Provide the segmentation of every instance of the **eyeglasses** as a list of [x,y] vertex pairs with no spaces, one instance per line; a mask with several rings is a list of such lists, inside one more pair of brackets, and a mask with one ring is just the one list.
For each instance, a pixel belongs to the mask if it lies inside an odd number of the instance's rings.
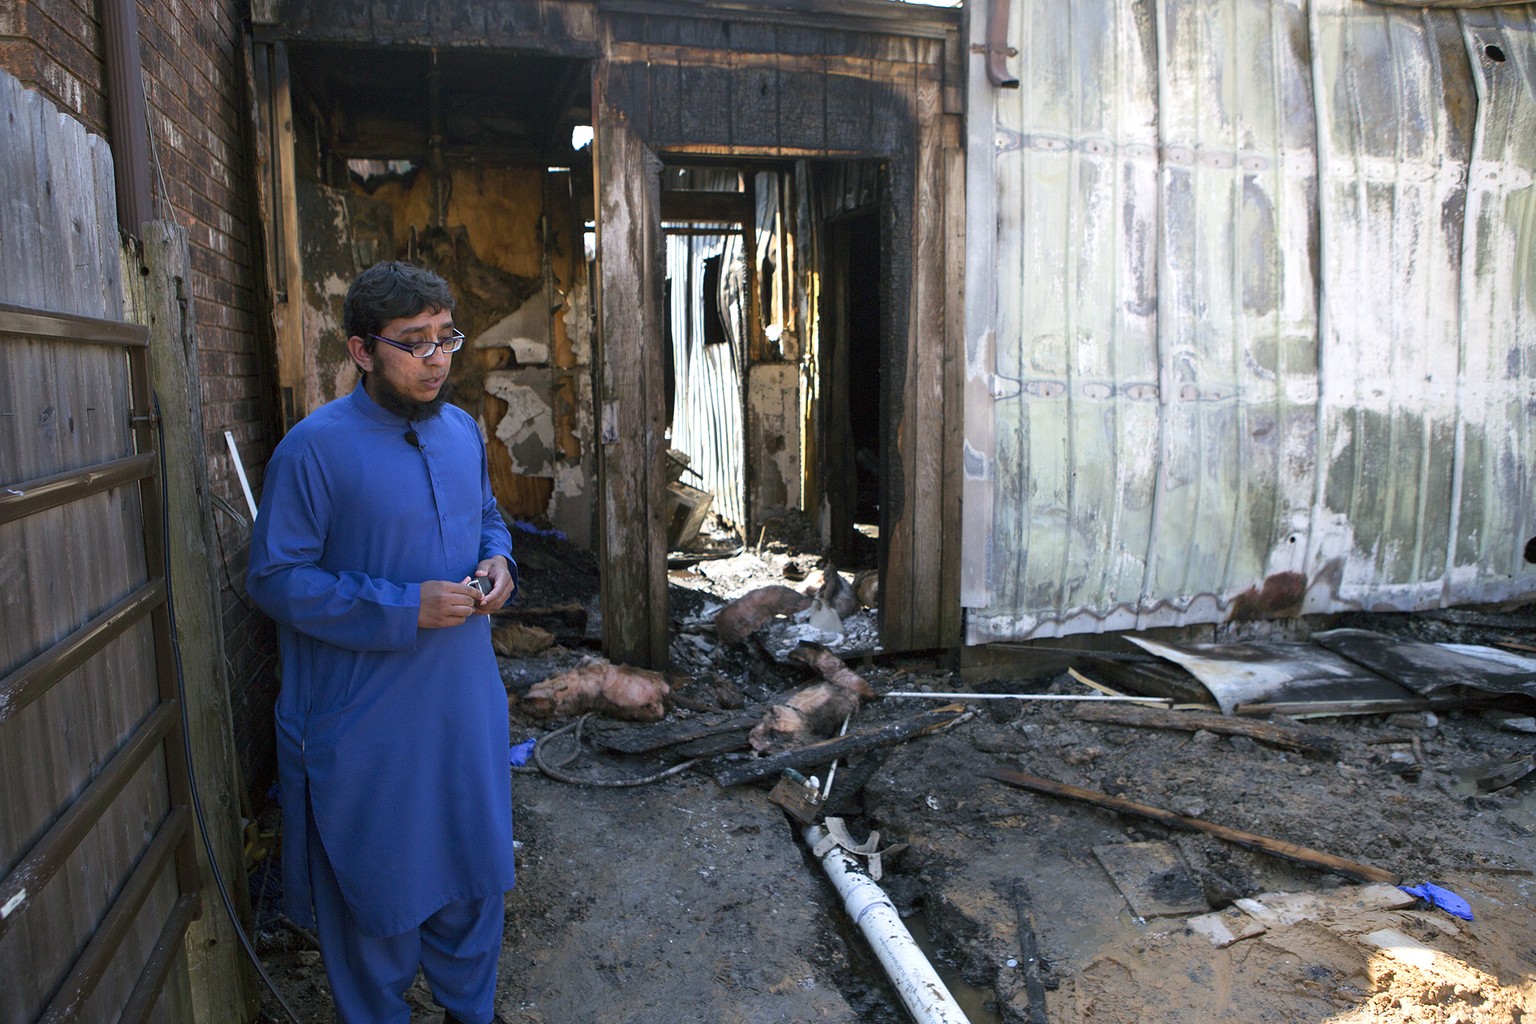
[[445,352],[451,354],[459,350],[467,337],[456,329],[448,337],[435,340],[407,343],[370,333],[369,337],[408,352],[419,360],[429,358],[440,348]]

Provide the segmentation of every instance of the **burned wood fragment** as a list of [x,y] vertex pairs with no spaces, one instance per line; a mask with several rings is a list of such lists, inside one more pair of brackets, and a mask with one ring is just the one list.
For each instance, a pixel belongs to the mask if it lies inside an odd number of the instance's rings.
[[841,766],[836,773],[825,807],[826,813],[843,816],[855,816],[862,811],[859,798],[864,787],[890,756],[891,748],[879,748]]
[[794,614],[810,606],[813,599],[788,587],[776,585],[757,589],[729,603],[716,615],[715,624],[717,635],[724,644],[738,643],[773,618],[781,614]]
[[1436,702],[1423,699],[1398,700],[1394,699],[1375,700],[1301,701],[1255,702],[1236,705],[1233,709],[1235,716],[1260,717],[1279,714],[1295,717],[1301,716],[1314,717],[1385,714],[1407,711],[1422,711],[1427,709],[1471,706],[1489,703],[1474,701],[1444,701]]
[[646,726],[617,726],[593,731],[591,737],[594,743],[610,751],[628,754],[642,754],[725,733],[740,732],[744,743],[745,734],[760,718],[755,712],[666,721]]
[[1243,847],[1333,872],[1362,881],[1399,884],[1400,876],[1380,868],[1351,861],[1320,851],[1296,845],[1274,838],[1221,826],[1207,821],[1063,783],[994,767],[983,772],[986,776],[1013,786],[1079,800],[1120,812],[1151,819],[1172,828],[1206,832]]
[[1028,1005],[1028,1024],[1048,1024],[1045,1001],[1045,985],[1039,955],[1030,896],[1023,882],[1015,883],[1013,892],[1021,954],[1021,965],[1023,969]]
[[1072,714],[1080,720],[1135,727],[1194,732],[1202,730],[1219,734],[1245,736],[1271,745],[1332,758],[1337,758],[1337,749],[1331,740],[1316,731],[1289,724],[1233,718],[1214,713],[1190,711],[1175,711],[1124,704],[1110,705],[1086,705],[1077,707]]
[[747,727],[733,730],[724,730],[683,743],[660,752],[660,756],[669,759],[696,759],[720,756],[749,749],[748,732]]
[[855,733],[730,766],[715,774],[714,779],[719,786],[728,787],[778,774],[788,767],[801,771],[814,770],[833,761],[879,747],[890,745],[950,726],[965,717],[968,713],[952,708],[931,711],[870,730]]
[[1482,792],[1493,792],[1513,784],[1536,770],[1536,752],[1529,752],[1507,760],[1481,766],[1472,774],[1478,789]]

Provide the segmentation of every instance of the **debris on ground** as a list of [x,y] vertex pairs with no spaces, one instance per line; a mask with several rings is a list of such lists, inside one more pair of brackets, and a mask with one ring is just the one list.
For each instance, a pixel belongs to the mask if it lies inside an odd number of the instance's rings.
[[822,675],[823,681],[805,687],[770,705],[749,735],[749,742],[753,750],[761,754],[805,745],[817,739],[828,738],[858,711],[861,701],[875,699],[877,695],[864,679],[824,648],[814,645],[801,645],[793,659],[813,668]]
[[[513,744],[537,741],[513,784],[519,884],[510,894],[498,1013],[520,1024],[824,1021],[833,1024],[907,1024],[903,1001],[807,852],[801,831],[831,815],[852,835],[881,835],[882,891],[973,1024],[1327,1020],[1332,1024],[1502,1024],[1536,1016],[1536,724],[1536,704],[1515,661],[1469,679],[1462,645],[1536,655],[1536,606],[1336,617],[1317,622],[1234,624],[1185,635],[998,646],[1014,659],[971,666],[950,655],[899,655],[879,649],[871,562],[833,566],[820,553],[812,525],[785,520],[713,558],[693,553],[669,570],[673,675],[588,660],[601,639],[595,559],[551,533],[518,532],[521,590],[494,625],[543,629],[553,643],[534,652],[503,640]],[[264,964],[307,1024],[334,1019],[318,951],[274,911],[277,848],[252,869],[252,902]],[[788,749],[755,750],[749,736],[775,704],[820,687],[852,695]],[[768,588],[789,612],[719,617],[735,601]],[[415,1024],[436,1024],[441,1015],[421,978],[407,991]],[[1427,657],[1459,667],[1428,681],[1380,656]],[[836,635],[800,618],[816,604],[841,620]],[[1103,690],[1172,703],[1160,709],[1113,701]],[[1016,775],[1049,781],[1056,793],[1003,784]],[[1282,685],[1258,692],[1246,688],[1266,672]],[[943,706],[888,699],[893,692],[924,696]]]
[[670,704],[671,687],[662,673],[614,664],[595,658],[530,687],[517,702],[518,709],[536,718],[567,717],[594,712],[607,717],[630,721],[655,722],[664,718]]

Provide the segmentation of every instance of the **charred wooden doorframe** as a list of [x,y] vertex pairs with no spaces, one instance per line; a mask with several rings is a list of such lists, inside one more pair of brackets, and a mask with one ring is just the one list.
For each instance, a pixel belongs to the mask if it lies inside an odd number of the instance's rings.
[[[890,648],[943,647],[959,641],[960,304],[963,227],[951,222],[962,215],[963,161],[958,120],[945,97],[942,72],[917,63],[838,62],[773,54],[741,54],[609,39],[594,70],[595,193],[598,233],[598,329],[594,355],[599,425],[599,523],[605,652],[612,660],[657,667],[667,664],[668,612],[666,595],[663,412],[651,396],[662,394],[660,158],[883,160],[889,167],[886,239],[891,243],[883,329],[889,402],[889,535],[884,537],[882,639]],[[805,114],[810,124],[787,124],[776,96],[757,128],[776,142],[735,135],[729,94],[690,93],[689,128],[656,95],[670,73],[694,73],[762,95],[794,87],[820,95],[822,106]]]

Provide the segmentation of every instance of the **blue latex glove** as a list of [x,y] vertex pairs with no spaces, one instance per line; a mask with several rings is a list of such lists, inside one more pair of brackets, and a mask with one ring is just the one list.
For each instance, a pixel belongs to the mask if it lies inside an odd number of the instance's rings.
[[510,747],[509,756],[509,765],[520,767],[526,765],[532,754],[533,749],[537,741],[536,738],[531,738]]
[[1459,895],[1447,889],[1438,886],[1431,882],[1424,882],[1417,886],[1399,886],[1403,891],[1413,895],[1459,918],[1469,921],[1474,920],[1470,905]]

